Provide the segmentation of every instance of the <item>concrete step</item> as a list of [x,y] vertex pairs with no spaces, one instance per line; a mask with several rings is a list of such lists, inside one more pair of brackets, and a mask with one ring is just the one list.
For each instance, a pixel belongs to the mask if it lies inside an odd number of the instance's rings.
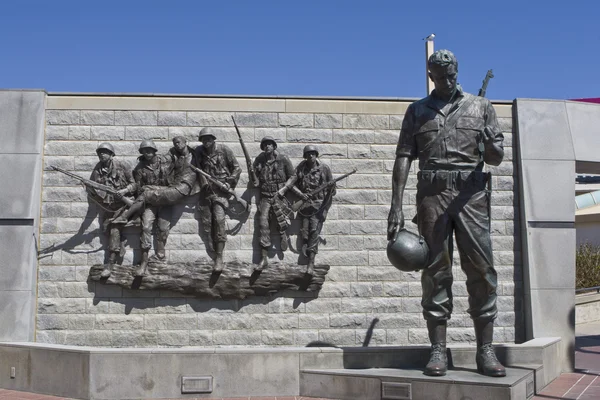
[[475,369],[457,368],[448,371],[447,375],[442,377],[430,377],[423,374],[422,370],[381,368],[363,369],[303,369],[300,375],[300,396],[330,398],[344,400],[477,400],[520,400],[532,398],[535,391],[535,372],[541,370],[541,366],[532,365],[527,367],[507,368],[507,376],[500,378],[485,377],[477,373]]

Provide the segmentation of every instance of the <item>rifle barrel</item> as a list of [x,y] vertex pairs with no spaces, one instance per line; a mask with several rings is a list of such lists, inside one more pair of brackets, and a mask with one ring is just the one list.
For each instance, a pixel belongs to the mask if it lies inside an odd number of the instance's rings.
[[112,194],[118,197],[118,199],[128,206],[131,206],[134,201],[118,193],[118,190],[110,187],[106,185],[81,177],[71,172],[65,170],[61,168],[54,166],[50,166],[50,168],[57,171],[65,174],[81,182],[86,186]]

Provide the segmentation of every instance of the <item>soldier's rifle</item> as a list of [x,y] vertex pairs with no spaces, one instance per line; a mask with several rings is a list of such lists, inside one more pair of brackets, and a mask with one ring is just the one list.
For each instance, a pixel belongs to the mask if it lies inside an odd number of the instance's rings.
[[122,195],[116,189],[82,177],[58,167],[54,166],[50,166],[50,168],[56,171],[60,172],[69,176],[81,182],[87,187],[91,188],[108,193],[114,195],[125,204],[128,206],[132,205],[134,201],[131,199]]
[[243,153],[245,158],[249,176],[250,180],[255,187],[257,187],[259,182],[253,167],[252,161],[250,157],[247,149],[243,140],[239,129],[235,120],[233,116],[231,116],[236,130]]
[[[483,84],[481,88],[478,93],[478,97],[485,97],[488,84],[490,79],[494,77],[492,69],[488,70],[484,79]],[[490,197],[492,193],[492,178],[491,173],[488,173],[487,189]],[[492,212],[491,207],[491,200],[489,200],[487,209],[488,213],[489,228],[491,232],[491,216]],[[481,155],[483,155],[484,150],[483,137],[480,137],[478,145],[478,149]]]
[[348,173],[342,175],[330,181],[324,183],[313,190],[307,194],[309,200],[299,200],[293,203],[291,207],[292,211],[297,212],[302,206],[305,202],[309,201],[315,195],[322,191],[332,187],[339,181],[357,172],[355,168],[354,170]]
[[190,164],[188,164],[190,168],[204,177],[210,182],[223,191],[229,194],[234,197],[237,202],[247,211],[249,207],[248,203],[237,194],[234,189],[216,179],[212,176],[206,172]]
[[490,70],[488,70],[484,79],[483,82],[482,86],[479,91],[478,94],[479,97],[485,97],[488,84],[490,80],[490,79],[494,77],[492,70],[491,68]]

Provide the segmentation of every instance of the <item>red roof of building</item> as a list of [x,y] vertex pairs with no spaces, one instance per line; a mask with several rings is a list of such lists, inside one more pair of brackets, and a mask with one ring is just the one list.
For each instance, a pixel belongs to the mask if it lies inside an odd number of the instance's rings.
[[584,102],[595,103],[600,104],[600,98],[585,98],[581,99],[573,99],[573,101],[579,101]]

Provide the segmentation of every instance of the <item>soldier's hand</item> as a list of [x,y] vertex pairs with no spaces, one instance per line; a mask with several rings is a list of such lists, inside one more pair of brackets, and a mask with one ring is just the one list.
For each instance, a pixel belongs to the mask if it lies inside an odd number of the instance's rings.
[[310,200],[310,196],[305,193],[301,193],[300,196],[303,201],[307,201]]
[[486,126],[484,130],[483,141],[486,143],[492,142],[494,139],[494,134],[492,130],[488,127]]
[[229,190],[230,188],[230,186],[228,182],[225,182],[223,183],[225,190]]
[[225,179],[230,188],[235,187],[235,186],[237,182],[235,178],[234,177],[230,177]]
[[277,193],[278,196],[280,197],[284,197],[286,192],[283,187],[282,189],[280,189]]
[[399,232],[405,226],[404,215],[401,207],[391,207],[388,217],[388,229],[387,236],[388,240],[393,240],[395,241]]

